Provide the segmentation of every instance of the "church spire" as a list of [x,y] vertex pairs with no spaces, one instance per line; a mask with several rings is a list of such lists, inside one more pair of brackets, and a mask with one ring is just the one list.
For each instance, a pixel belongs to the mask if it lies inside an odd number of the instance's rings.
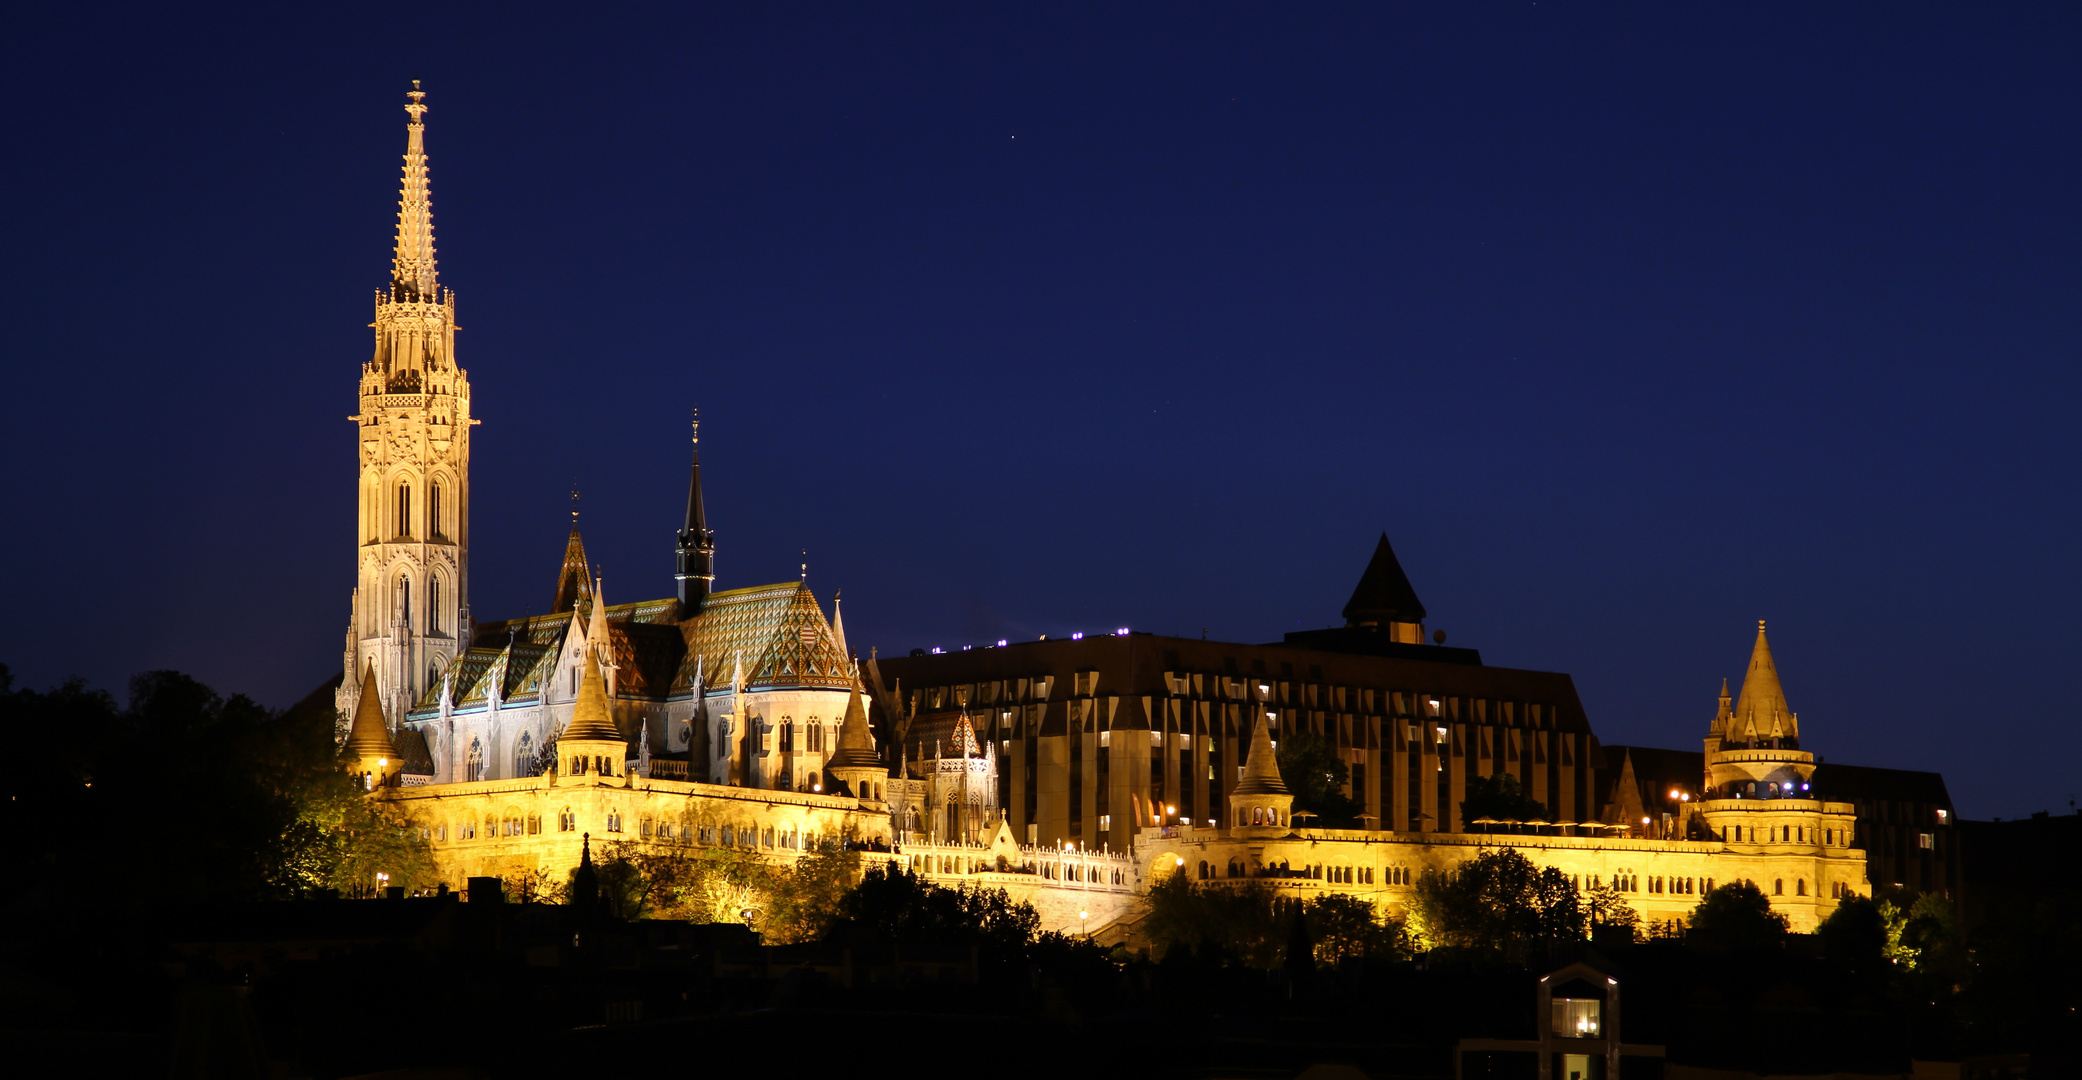
[[1761,738],[1777,738],[1798,741],[1797,723],[1787,704],[1766,636],[1765,624],[1761,619],[1752,654],[1733,713],[1734,729],[1731,733],[1738,739]]
[[677,597],[680,617],[686,619],[700,613],[713,584],[714,533],[707,528],[702,494],[698,448],[698,409],[692,421],[692,460],[685,518],[682,529],[677,533],[676,566]]
[[430,301],[435,298],[436,274],[430,194],[424,140],[425,93],[420,89],[420,80],[414,80],[405,109],[409,116],[407,149],[404,160],[394,258],[392,298],[398,301]]
[[577,514],[574,510],[572,527],[567,543],[551,614],[581,611],[581,605],[593,600],[593,585],[590,569],[577,522]]

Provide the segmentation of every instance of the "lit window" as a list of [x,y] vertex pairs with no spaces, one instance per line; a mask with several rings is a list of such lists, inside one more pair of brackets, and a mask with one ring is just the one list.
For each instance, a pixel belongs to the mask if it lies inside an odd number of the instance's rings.
[[1552,1033],[1559,1036],[1577,1038],[1594,1038],[1599,1036],[1601,1028],[1601,1001],[1591,999],[1553,998],[1551,1002]]
[[1934,848],[1934,835],[1931,833],[1918,833],[1918,847],[1921,849],[1929,850]]

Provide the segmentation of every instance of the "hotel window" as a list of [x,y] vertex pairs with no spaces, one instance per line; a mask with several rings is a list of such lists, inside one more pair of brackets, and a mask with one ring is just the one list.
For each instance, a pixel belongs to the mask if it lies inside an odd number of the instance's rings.
[[1919,849],[1929,850],[1934,849],[1934,834],[1930,833],[1918,833],[1918,845]]
[[1098,733],[1098,746],[1104,748],[1110,748],[1110,731],[1102,731]]
[[1110,818],[1110,814],[1103,814],[1099,816],[1099,828],[1103,831],[1110,830],[1111,826]]

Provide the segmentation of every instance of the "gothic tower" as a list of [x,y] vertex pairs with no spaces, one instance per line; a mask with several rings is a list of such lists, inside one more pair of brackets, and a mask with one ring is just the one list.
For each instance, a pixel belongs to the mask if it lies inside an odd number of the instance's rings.
[[714,532],[707,528],[702,495],[698,449],[698,414],[693,422],[693,452],[685,521],[677,535],[675,572],[679,617],[683,620],[699,615],[714,583]]
[[363,366],[359,388],[359,464],[356,579],[345,654],[345,677],[337,701],[341,718],[355,715],[366,672],[372,670],[385,717],[403,717],[425,689],[434,684],[468,639],[467,568],[469,430],[472,425],[468,379],[454,359],[455,296],[437,285],[423,121],[425,96],[415,79],[405,109],[409,117],[391,283],[375,297],[373,357]]

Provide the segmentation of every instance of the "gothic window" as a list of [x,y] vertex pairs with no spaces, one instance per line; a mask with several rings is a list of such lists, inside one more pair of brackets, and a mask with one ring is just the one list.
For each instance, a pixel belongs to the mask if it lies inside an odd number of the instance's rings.
[[437,481],[429,486],[429,511],[427,522],[430,538],[443,536],[442,496],[442,486]]
[[397,499],[396,516],[397,525],[396,536],[403,538],[412,537],[412,510],[411,489],[409,483],[401,483],[397,490]]
[[606,831],[613,833],[618,833],[622,831],[622,823],[619,811],[612,811],[607,816],[607,826]]
[[575,831],[575,814],[571,808],[567,807],[560,812],[559,819],[559,832]]
[[534,776],[534,746],[531,734],[524,732],[515,743],[513,777]]
[[465,777],[466,781],[476,781],[484,778],[485,759],[481,740],[473,738],[468,751]]
[[428,591],[429,616],[427,620],[427,627],[430,633],[442,633],[443,626],[441,615],[441,584],[438,577],[430,577]]

